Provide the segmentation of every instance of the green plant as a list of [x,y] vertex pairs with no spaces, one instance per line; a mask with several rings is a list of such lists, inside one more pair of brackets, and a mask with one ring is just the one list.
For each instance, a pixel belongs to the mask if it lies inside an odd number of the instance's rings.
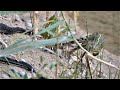
[[[98,61],[102,64],[103,63],[110,66],[115,68],[119,70],[119,68],[115,67],[115,66],[108,63],[91,55],[86,49],[88,47],[84,48],[83,48],[79,42],[76,39],[73,35],[71,36],[67,36],[66,33],[69,32],[71,33],[71,27],[70,25],[64,16],[63,12],[61,11],[62,19],[63,19],[61,22],[59,15],[58,16],[54,15],[48,19],[47,23],[45,25],[44,23],[43,29],[39,29],[38,32],[28,38],[27,38],[17,41],[3,50],[0,50],[0,57],[7,56],[11,54],[15,54],[19,52],[24,52],[22,51],[30,50],[41,47],[45,46],[49,46],[55,48],[56,62],[55,64],[51,64],[50,67],[51,71],[54,67],[56,69],[55,72],[55,78],[72,79],[83,78],[81,74],[81,78],[80,75],[82,72],[80,71],[81,69],[85,71],[86,69],[86,76],[88,76],[88,78],[95,78],[93,77],[96,73],[94,72],[97,72],[98,73],[96,68],[98,68],[98,64],[94,70],[91,69],[89,63],[89,58],[85,58],[86,62],[86,64],[87,70],[86,68],[82,68],[82,65],[80,61],[78,61],[78,60],[82,60],[80,59],[84,57],[80,57],[81,55],[81,53],[77,53],[76,56],[77,56],[77,61],[72,64],[74,65],[73,66],[74,70],[70,69],[72,70],[69,69],[69,65],[68,66],[62,65],[63,69],[59,76],[61,77],[58,77],[58,64],[59,60],[58,56],[59,52],[58,52],[60,44],[60,43],[64,42],[75,41],[75,42],[80,48],[80,50],[82,50],[86,52],[86,55],[93,59]],[[32,13],[32,11],[0,11],[0,15],[8,14],[19,13]],[[27,75],[26,73],[24,77],[21,77],[18,73],[14,72],[15,73],[11,72],[9,73],[13,78],[20,79],[28,79]],[[31,39],[37,36],[37,35],[41,35],[46,39],[44,40],[33,40]],[[75,30],[77,30],[77,12],[74,11],[74,18],[75,26]],[[66,74],[68,70],[70,70],[71,74],[72,75],[66,75]],[[98,55],[98,53],[95,49],[93,53],[94,55]],[[48,64],[44,64],[42,68],[43,70],[44,68],[44,67],[48,66]],[[109,78],[111,78],[111,72],[109,69]],[[42,75],[36,74],[39,77],[34,77],[37,79]],[[117,77],[117,73],[120,73],[116,71],[116,73],[115,77]],[[33,22],[34,24],[34,26],[36,26],[35,22]],[[97,76],[96,74],[96,78],[98,78]],[[101,74],[101,69],[100,72]],[[119,74],[118,77],[119,79]],[[58,12],[57,13],[58,15]]]

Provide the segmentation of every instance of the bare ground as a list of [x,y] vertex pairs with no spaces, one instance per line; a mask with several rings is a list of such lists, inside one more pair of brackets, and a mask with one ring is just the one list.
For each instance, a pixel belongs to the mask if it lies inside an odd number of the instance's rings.
[[[120,21],[120,11],[80,11],[80,17],[78,18],[79,20],[78,19],[78,24],[85,32],[88,28],[88,32],[92,33],[94,32],[98,32],[103,34],[105,38],[105,43],[104,48],[106,49],[110,52],[118,56],[120,56],[120,23],[119,25]],[[69,16],[73,18],[73,16],[70,12]],[[86,21],[87,23],[87,28],[86,25]]]
[[[119,55],[119,45],[120,47],[119,40],[119,33],[113,34],[113,30],[111,25],[112,21],[112,20],[106,19],[109,15],[109,19],[111,17],[111,13],[113,14],[113,12],[85,12],[81,12],[81,17],[79,21],[81,22],[80,25],[82,29],[85,29],[85,22],[84,17],[87,17],[88,23],[89,24],[88,27],[90,32],[100,32],[104,34],[106,39],[105,43],[106,42],[107,42],[105,48],[109,50],[109,51],[114,53],[118,55]],[[55,74],[54,70],[50,70],[49,68],[50,63],[54,62],[56,60],[56,56],[49,53],[43,52],[43,51],[39,49],[35,49],[33,50],[20,53],[13,55],[19,60],[24,59],[29,63],[39,72],[45,76],[49,78],[54,78]],[[13,35],[0,35],[4,42],[5,42],[9,45],[13,43],[17,40],[27,37],[28,37],[27,35],[19,34],[15,34]],[[13,65],[8,65],[1,63],[0,64],[0,78],[8,79],[11,78],[6,75],[7,74],[2,74],[4,73],[3,70],[7,70],[11,68],[15,68],[19,71],[25,71],[25,70],[20,68]],[[106,53],[103,59],[106,61],[110,62],[118,66],[118,63],[120,59],[120,57],[113,55],[107,51],[105,50],[104,52]],[[25,28],[25,26],[23,22],[10,22],[4,19],[3,18],[0,22],[4,23],[10,26],[18,26],[24,28]],[[41,20],[45,18],[45,12],[41,12]],[[14,15],[8,15],[7,18],[8,20],[8,18],[12,20],[14,19],[13,16]],[[83,32],[85,36],[85,32],[83,31],[78,31],[78,33],[76,34],[81,35],[79,34],[83,35]],[[48,64],[47,69],[46,67],[43,71],[42,67],[46,64]],[[64,58],[62,59],[60,59],[60,61],[66,64],[66,62]],[[27,15],[29,14],[22,15],[26,17],[29,16]],[[119,32],[118,27],[118,25],[116,31]],[[108,20],[109,23],[106,26],[107,21]],[[63,69],[60,66],[59,70]],[[103,69],[107,68],[108,67],[104,67]],[[117,44],[117,46],[116,46],[115,44]],[[115,40],[117,39],[118,41]],[[117,47],[117,49],[115,48]],[[104,72],[106,72],[105,70]],[[100,19],[102,20],[99,20]],[[115,73],[115,70],[114,71]]]

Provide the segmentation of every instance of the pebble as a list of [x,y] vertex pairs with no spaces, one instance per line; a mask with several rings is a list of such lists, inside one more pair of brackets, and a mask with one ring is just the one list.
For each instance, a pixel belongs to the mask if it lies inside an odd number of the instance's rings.
[[19,15],[16,14],[15,16],[15,20],[21,22],[22,22],[22,21]]
[[18,72],[20,76],[24,77],[25,73],[26,72],[21,71],[19,72]]
[[32,30],[32,24],[31,20],[25,20],[25,25],[27,30]]
[[10,77],[8,75],[4,74],[2,74],[2,78],[6,79],[10,79]]
[[26,62],[26,60],[25,59],[21,59],[21,61]]
[[72,33],[68,32],[68,36],[71,36],[71,34],[74,35],[77,33],[75,31],[71,31],[71,32]]

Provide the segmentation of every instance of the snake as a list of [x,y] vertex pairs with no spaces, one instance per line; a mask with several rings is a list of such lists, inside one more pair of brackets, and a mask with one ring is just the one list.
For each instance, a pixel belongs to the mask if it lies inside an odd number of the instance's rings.
[[[88,50],[90,53],[91,51],[94,56],[98,55],[101,50],[103,47],[104,40],[102,39],[104,39],[102,34],[98,33],[94,33],[90,35],[89,35],[84,38],[81,38],[77,39],[81,44],[82,42],[82,46],[87,50]],[[11,58],[5,57],[0,57],[0,61],[10,63],[16,65],[25,69],[29,71],[32,71],[33,69],[33,72],[36,72],[34,68],[29,64],[25,62],[16,60]],[[2,23],[0,23],[0,33],[8,34],[21,33],[26,32],[26,30],[22,28],[18,27],[10,27]],[[78,49],[76,48],[80,48],[78,46],[71,51],[72,52],[76,50]],[[74,43],[74,41],[70,41],[72,42],[68,42],[70,43]]]
[[[19,61],[18,60],[7,57],[0,57],[0,61],[3,62],[10,64],[13,64],[25,69],[29,71],[37,72],[35,70],[32,66],[33,65],[28,64],[27,62]],[[22,33],[26,32],[26,30],[22,28],[18,27],[10,27],[5,24],[1,23],[0,24],[0,33],[7,34],[13,34],[18,33]]]
[[7,57],[0,57],[0,62],[3,62],[8,64],[12,64],[19,67],[23,68],[29,71],[34,71],[32,72],[36,73],[36,70],[31,66],[33,65],[31,65],[26,62],[22,61],[18,61],[18,60]]

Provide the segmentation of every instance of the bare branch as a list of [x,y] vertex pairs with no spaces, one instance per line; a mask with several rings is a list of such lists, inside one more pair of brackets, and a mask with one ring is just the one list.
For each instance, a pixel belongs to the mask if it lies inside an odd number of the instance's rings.
[[114,65],[104,61],[105,60],[102,60],[98,58],[97,58],[90,53],[85,49],[84,49],[80,43],[74,38],[74,35],[73,38],[74,40],[84,52],[86,52],[87,55],[95,60],[105,64],[109,66],[117,69],[120,70],[120,68],[119,68]]

